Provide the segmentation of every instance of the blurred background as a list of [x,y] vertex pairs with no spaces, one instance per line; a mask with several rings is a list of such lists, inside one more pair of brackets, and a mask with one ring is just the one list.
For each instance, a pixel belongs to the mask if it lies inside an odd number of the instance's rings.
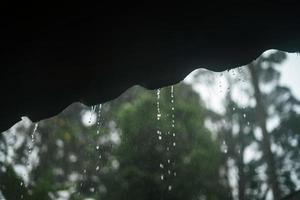
[[89,107],[79,103],[72,104],[60,114],[52,118],[33,123],[26,117],[7,131],[0,134],[0,199],[31,199],[41,200],[45,199],[126,200],[173,200],[258,199],[280,199],[287,196],[295,196],[300,188],[300,153],[299,149],[300,137],[300,55],[273,50],[269,50],[251,64],[227,71],[215,73],[204,69],[195,70],[183,81],[176,85],[151,91],[138,86],[133,87],[113,101]]

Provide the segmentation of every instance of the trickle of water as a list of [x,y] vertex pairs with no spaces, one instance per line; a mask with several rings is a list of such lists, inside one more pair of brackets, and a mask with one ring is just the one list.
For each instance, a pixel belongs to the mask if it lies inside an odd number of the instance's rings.
[[29,161],[29,157],[31,154],[32,153],[35,141],[35,135],[39,125],[39,123],[35,123],[35,125],[30,137],[31,137],[31,145],[28,146],[28,156],[27,165],[30,165]]
[[35,136],[35,134],[37,130],[39,124],[37,123],[36,123],[33,131],[31,135],[32,142],[33,140],[34,142]]
[[90,117],[88,123],[90,124],[92,120],[92,116],[95,110],[95,106],[91,106]]
[[157,120],[160,120],[161,116],[160,107],[160,101],[159,103],[160,97],[160,89],[157,89]]
[[100,120],[101,116],[102,104],[99,104],[98,108],[97,121],[97,132],[95,133],[99,134],[100,132],[100,125],[101,127]]

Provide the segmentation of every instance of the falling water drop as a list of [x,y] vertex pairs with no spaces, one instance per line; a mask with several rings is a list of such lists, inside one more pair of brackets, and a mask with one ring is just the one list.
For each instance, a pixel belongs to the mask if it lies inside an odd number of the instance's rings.
[[160,178],[163,182],[164,179],[164,175],[161,175]]
[[96,168],[96,171],[99,171],[100,167],[98,165]]
[[246,118],[246,114],[243,114],[243,117]]
[[168,187],[168,191],[171,191],[172,189],[172,185],[169,185]]
[[222,152],[226,154],[228,151],[228,147],[225,142],[224,140],[221,145],[221,152]]
[[161,162],[159,166],[161,167],[159,168],[162,168],[163,170],[164,166]]

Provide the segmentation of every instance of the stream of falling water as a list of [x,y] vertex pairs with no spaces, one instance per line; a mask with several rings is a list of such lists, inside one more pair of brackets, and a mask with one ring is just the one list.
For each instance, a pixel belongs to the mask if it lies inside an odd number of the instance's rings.
[[96,111],[96,106],[97,105],[93,106],[92,105],[90,113],[89,124],[93,121],[92,120],[93,115]]
[[30,163],[30,157],[32,153],[34,146],[36,137],[35,136],[36,132],[38,128],[39,123],[35,123],[34,128],[32,132],[30,138],[31,136],[31,143],[28,147],[28,155],[27,164],[29,167]]
[[[169,132],[172,132],[172,137],[171,135],[172,139],[171,142],[173,146],[173,149],[175,149],[176,143],[175,138],[176,140],[175,125],[175,113],[174,96],[174,87],[172,84],[171,89],[171,95],[170,93],[171,97],[171,131]],[[169,167],[168,173],[170,177],[171,175],[171,169],[173,172],[173,176],[176,176],[176,173],[174,169],[175,161],[173,161],[171,167],[170,169]],[[170,191],[172,190],[172,186],[171,183],[168,187],[168,190]],[[170,162],[169,164],[171,164]]]
[[[96,118],[97,124],[97,129],[96,127],[97,131],[96,134],[98,135],[100,134],[101,122],[100,124],[101,114],[102,108],[102,104],[99,104],[98,108],[97,119]],[[100,160],[102,156],[101,155],[100,148],[99,141],[98,139],[96,146],[96,150],[99,151],[98,159]],[[99,163],[96,167],[96,171],[99,171],[100,169]]]
[[[175,111],[174,92],[174,86],[171,86],[170,96],[171,98],[170,102],[171,108],[169,114],[171,118],[171,122],[169,130],[164,134],[164,137],[160,129],[159,123],[158,122],[157,130],[158,140],[162,142],[165,137],[166,143],[167,159],[165,164],[160,162],[159,167],[162,172],[160,176],[161,181],[163,181],[166,179],[169,183],[167,189],[169,191],[171,191],[173,187],[171,183],[168,181],[172,181],[172,176],[176,178],[176,171],[174,170],[175,166],[175,162],[170,155],[171,151],[175,149],[176,145],[176,140],[175,142],[176,137],[175,128]],[[157,110],[157,121],[159,122],[161,119],[162,113],[161,115],[160,100],[160,96],[161,90],[157,89],[156,95],[157,99],[157,104],[156,102]],[[165,169],[167,173],[165,175],[164,173]]]
[[[162,139],[162,134],[159,126],[159,122],[161,118],[160,102],[160,89],[157,89],[156,96],[157,100],[156,98],[157,102],[156,100],[157,113],[156,115],[157,119],[156,117],[158,123],[157,130],[158,139],[160,142],[163,138]],[[162,171],[163,171],[164,168],[164,164],[162,163],[161,162],[159,166]],[[160,176],[161,181],[165,180],[164,179],[164,175],[163,172],[162,172]]]

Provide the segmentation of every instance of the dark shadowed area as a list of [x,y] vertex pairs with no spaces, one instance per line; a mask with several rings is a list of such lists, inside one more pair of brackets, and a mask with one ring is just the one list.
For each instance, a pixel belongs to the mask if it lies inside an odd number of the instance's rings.
[[56,115],[73,102],[81,102],[87,105],[93,105],[113,99],[132,86],[137,84],[152,89],[177,83],[196,68],[202,67],[215,71],[220,71],[248,64],[268,49],[277,49],[289,52],[300,52],[300,27],[298,7],[296,1],[280,1],[272,2],[266,1],[248,2],[222,1],[185,6],[175,4],[158,6],[150,5],[99,5],[92,8],[87,8],[83,5],[64,5],[54,8],[42,6],[38,8],[25,6],[3,7],[3,15],[0,19],[1,29],[1,50],[0,59],[1,71],[0,75],[1,107],[0,130],[4,131],[20,120],[20,116],[28,116],[33,122]]

